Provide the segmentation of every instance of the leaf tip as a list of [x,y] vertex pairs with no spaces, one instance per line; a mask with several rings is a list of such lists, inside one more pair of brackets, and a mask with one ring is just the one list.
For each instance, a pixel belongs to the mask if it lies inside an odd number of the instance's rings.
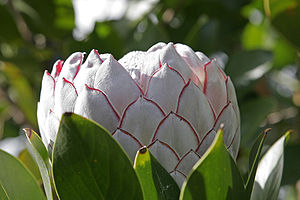
[[217,132],[217,133],[221,133],[219,134],[223,135],[224,127],[224,123],[221,123]]
[[223,130],[224,128],[224,123],[221,123],[219,129]]
[[33,131],[29,128],[23,128],[23,130],[28,138],[31,138],[32,132]]
[[71,117],[74,113],[70,112],[65,112],[67,113],[62,114],[67,117]]
[[286,131],[286,134],[290,134],[295,132],[295,130],[293,129],[289,129],[291,130]]
[[285,143],[287,144],[289,140],[291,133],[294,133],[296,131],[292,129],[291,129],[287,131],[286,131],[284,135],[286,139],[285,141],[287,141]]
[[268,128],[264,130],[264,138],[272,129],[272,128]]
[[148,147],[144,146],[140,148],[139,151],[140,154],[145,154],[147,152],[147,148]]

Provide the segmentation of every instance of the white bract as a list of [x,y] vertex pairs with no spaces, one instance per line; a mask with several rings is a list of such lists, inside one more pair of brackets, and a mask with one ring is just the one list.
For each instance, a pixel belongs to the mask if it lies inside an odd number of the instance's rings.
[[92,50],[84,63],[84,53],[78,52],[73,54],[64,62],[59,60],[54,65],[51,74],[46,70],[43,77],[40,101],[38,105],[38,121],[41,134],[44,143],[51,148],[57,134],[60,118],[64,112],[73,112],[93,120],[105,127],[122,146],[133,162],[137,150],[143,146],[147,146],[151,152],[176,181],[178,185],[182,184],[192,167],[204,153],[212,142],[221,123],[224,123],[224,143],[234,159],[237,155],[240,139],[240,116],[234,87],[231,80],[220,68],[215,59],[209,60],[202,52],[195,52],[187,45],[158,43],[145,52],[141,51],[130,52],[118,61],[111,54],[99,54],[96,50]]

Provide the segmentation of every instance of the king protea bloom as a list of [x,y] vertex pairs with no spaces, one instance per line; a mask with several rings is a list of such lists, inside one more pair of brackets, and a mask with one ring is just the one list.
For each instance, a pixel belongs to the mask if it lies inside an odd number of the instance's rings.
[[47,71],[44,73],[40,98],[38,105],[38,121],[41,135],[45,145],[51,148],[57,133],[60,119],[63,113],[72,112],[93,120],[105,127],[121,145],[127,153],[130,159],[134,161],[136,152],[145,145],[161,164],[171,175],[180,186],[193,166],[205,152],[212,142],[221,123],[224,123],[224,143],[234,159],[237,155],[240,141],[240,115],[233,83],[218,65],[215,59],[210,60],[202,52],[195,52],[189,47],[183,44],[163,43],[158,43],[146,51],[134,51],[127,54],[118,61],[111,54],[99,54],[97,50],[92,50],[84,62],[85,53],[79,52],[74,53],[65,61],[59,60],[54,64],[51,74]]

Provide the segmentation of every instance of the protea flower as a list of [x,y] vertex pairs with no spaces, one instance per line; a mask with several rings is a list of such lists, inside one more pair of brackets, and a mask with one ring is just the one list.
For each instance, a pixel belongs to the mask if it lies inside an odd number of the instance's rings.
[[210,60],[201,52],[195,52],[187,45],[158,43],[145,52],[141,51],[130,52],[118,61],[111,54],[99,54],[96,50],[92,50],[84,63],[84,53],[78,52],[73,54],[64,62],[60,60],[55,63],[51,74],[45,71],[43,79],[40,100],[38,104],[38,121],[43,142],[50,147],[55,139],[61,117],[64,112],[73,112],[95,121],[105,127],[121,145],[127,153],[130,159],[134,161],[137,150],[146,145],[150,151],[180,186],[185,179],[192,167],[204,153],[212,142],[220,124],[224,122],[224,142],[233,158],[236,158],[239,146],[240,136],[240,119],[236,96],[233,84],[218,65],[215,59]]

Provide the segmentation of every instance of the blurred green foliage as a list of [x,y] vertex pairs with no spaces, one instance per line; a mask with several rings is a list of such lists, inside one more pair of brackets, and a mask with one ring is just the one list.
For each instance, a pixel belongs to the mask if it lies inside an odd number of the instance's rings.
[[265,143],[270,144],[288,129],[295,129],[288,146],[283,179],[282,183],[294,186],[300,178],[300,173],[287,173],[293,171],[300,171],[299,161],[300,149],[300,117],[299,113],[300,103],[300,5],[300,0],[202,0],[188,0],[184,1],[166,0],[157,2],[149,11],[136,20],[129,20],[125,15],[121,19],[101,22],[96,23],[93,31],[82,40],[74,40],[73,31],[75,27],[75,16],[71,0],[0,0],[0,126],[0,139],[17,136],[21,127],[28,127],[38,130],[36,119],[36,104],[39,98],[41,81],[44,70],[51,70],[52,66],[57,59],[66,59],[72,52],[79,51],[89,52],[93,48],[98,49],[100,53],[110,52],[118,59],[127,52],[133,50],[146,50],[159,41],[179,43],[184,43],[192,47],[195,51],[201,51],[211,57],[222,54],[228,62],[224,59],[226,73],[231,76],[236,88],[241,112],[242,127],[241,148],[238,160],[239,167],[244,173],[248,167],[245,161],[249,154],[250,148],[259,132],[267,127],[273,128]]

